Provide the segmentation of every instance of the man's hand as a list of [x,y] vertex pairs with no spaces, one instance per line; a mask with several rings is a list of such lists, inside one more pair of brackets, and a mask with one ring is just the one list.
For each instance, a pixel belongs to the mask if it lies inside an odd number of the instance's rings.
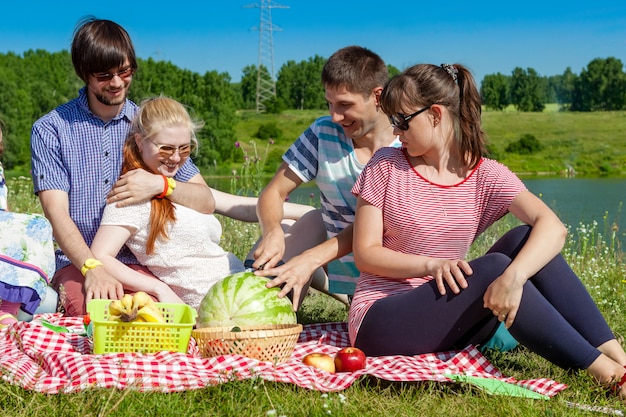
[[141,202],[150,200],[153,197],[162,193],[164,188],[164,182],[161,175],[153,174],[141,169],[136,169],[123,174],[114,185],[111,191],[107,197],[107,204],[115,203],[117,207],[123,207]]
[[305,255],[299,255],[291,259],[286,263],[277,267],[266,267],[254,272],[257,276],[275,277],[266,284],[268,288],[282,286],[281,290],[277,297],[283,297],[293,290],[293,295],[292,300],[294,311],[298,311],[301,296],[303,292],[303,288],[308,288],[312,275],[319,266],[312,260],[312,257]]
[[277,227],[274,232],[270,232],[263,236],[257,247],[252,254],[255,260],[252,266],[255,269],[260,269],[271,268],[277,265],[282,260],[285,253],[285,237],[284,233],[280,227]]
[[86,298],[85,302],[87,303],[93,299],[122,299],[124,292],[122,284],[109,274],[108,274],[103,266],[100,266],[87,271],[85,278],[84,287]]

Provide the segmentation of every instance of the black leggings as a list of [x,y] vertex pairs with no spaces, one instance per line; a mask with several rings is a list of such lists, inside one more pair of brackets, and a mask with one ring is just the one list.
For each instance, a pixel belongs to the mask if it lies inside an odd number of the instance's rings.
[[[479,345],[486,342],[495,332],[500,323],[490,310],[483,307],[483,296],[488,286],[505,270],[527,239],[531,229],[527,226],[519,226],[506,233],[485,255],[470,262],[474,274],[466,278],[469,286],[456,295],[449,291],[444,297],[439,294],[434,280],[406,293],[390,296],[375,302],[366,314],[354,344],[370,356],[397,355],[411,355],[465,348],[468,344]],[[601,354],[596,348],[615,337],[585,287],[560,254],[525,283],[519,309],[514,322],[509,331],[521,344],[563,369],[585,369]]]

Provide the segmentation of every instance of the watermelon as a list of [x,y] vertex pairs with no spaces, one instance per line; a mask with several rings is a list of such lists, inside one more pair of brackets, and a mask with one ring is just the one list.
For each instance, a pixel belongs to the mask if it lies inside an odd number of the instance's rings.
[[286,297],[281,298],[277,297],[280,289],[276,287],[267,289],[268,278],[257,276],[251,272],[241,272],[226,277],[215,283],[209,290],[201,302],[198,311],[197,328],[208,327],[243,326],[250,326],[280,324],[297,324],[297,318],[290,300]]

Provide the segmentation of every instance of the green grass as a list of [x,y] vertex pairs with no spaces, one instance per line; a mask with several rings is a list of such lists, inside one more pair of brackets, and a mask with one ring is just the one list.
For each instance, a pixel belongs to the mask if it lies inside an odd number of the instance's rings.
[[[558,368],[522,347],[510,353],[491,352],[486,354],[489,360],[507,376],[520,380],[544,377],[568,384],[569,388],[547,401],[488,395],[478,389],[462,384],[388,382],[370,377],[362,377],[342,393],[323,394],[288,384],[268,382],[258,379],[231,382],[198,390],[175,393],[143,393],[131,390],[94,389],[72,394],[45,395],[26,390],[0,381],[0,416],[51,417],[82,416],[298,416],[478,416],[591,416],[590,412],[570,408],[566,402],[571,402],[622,409],[618,399],[609,396],[583,372],[570,373]],[[608,222],[602,225],[580,225],[570,230],[570,237],[563,253],[588,288],[610,325],[618,335],[626,335],[626,291],[624,257]],[[323,294],[312,294],[307,297],[297,319],[303,323],[345,320],[347,311],[341,304]],[[258,225],[221,218],[225,234],[222,244],[227,249],[242,257],[258,235]],[[38,202],[32,195],[32,187],[28,178],[11,178],[8,182],[11,208],[16,211],[41,212]],[[503,233],[517,223],[514,218],[507,217],[494,225],[472,246],[471,257],[481,254]]]
[[[557,105],[548,105],[543,113],[531,113],[517,112],[511,107],[504,112],[483,111],[483,125],[495,157],[519,175],[563,175],[563,171],[569,166],[573,167],[579,176],[600,176],[607,175],[618,176],[626,174],[626,142],[623,135],[626,130],[626,112],[591,112],[587,113],[559,112]],[[324,111],[294,111],[285,112],[279,115],[244,112],[240,113],[240,120],[236,127],[236,136],[244,149],[252,154],[251,143],[255,143],[259,149],[265,149],[266,142],[254,137],[259,127],[265,123],[275,123],[283,132],[283,137],[270,146],[268,162],[264,171],[269,174],[273,173],[284,151],[309,125],[315,118],[328,113]],[[530,134],[536,137],[544,148],[533,155],[522,155],[506,153],[505,149],[510,143],[519,140],[523,134]]]
[[[621,175],[626,174],[626,143],[623,139],[626,128],[626,112],[595,112],[589,113],[555,112],[538,113],[500,112],[484,112],[483,117],[484,128],[499,160],[516,173],[535,175],[561,175],[568,166],[573,167],[580,176]],[[524,134],[530,134],[536,137],[544,148],[533,155],[508,154],[504,152],[507,145],[519,139]]]
[[[561,176],[569,165],[574,168],[578,176],[621,176],[626,174],[626,142],[623,135],[626,130],[626,112],[591,112],[587,113],[559,112],[557,105],[548,105],[543,113],[524,113],[515,111],[511,106],[504,112],[483,111],[483,127],[488,137],[493,156],[519,175],[530,176],[538,175]],[[308,110],[304,111],[291,110],[278,114],[258,114],[253,111],[238,111],[239,120],[235,127],[235,137],[240,146],[240,151],[236,152],[234,160],[224,161],[216,168],[210,168],[211,175],[226,177],[246,178],[241,171],[245,162],[259,172],[253,179],[266,182],[276,170],[281,161],[281,156],[291,143],[318,117],[328,113],[323,110],[316,111]],[[527,133],[536,137],[544,148],[531,156],[506,153],[505,149],[510,143],[518,140]],[[256,137],[259,127],[268,123],[275,123],[282,132],[281,138],[274,138],[273,144]],[[29,175],[24,171],[6,172],[7,176]],[[208,168],[204,174],[210,174]]]
[[[132,415],[175,416],[423,416],[590,416],[595,414],[568,407],[567,401],[623,409],[618,400],[609,396],[583,372],[571,373],[562,370],[522,348],[510,353],[487,353],[488,359],[506,375],[519,380],[544,377],[568,384],[568,388],[549,401],[491,396],[467,385],[431,383],[394,383],[363,376],[344,392],[324,394],[287,384],[266,382],[259,379],[232,382],[198,390],[170,394],[96,389],[73,394],[44,395],[0,381],[0,416],[113,416]],[[484,112],[484,127],[492,144],[499,153],[511,142],[528,133],[538,138],[545,146],[539,154],[528,156],[503,154],[499,159],[518,173],[557,175],[568,162],[582,175],[623,175],[626,170],[625,112],[577,113],[560,113],[553,107],[542,113]],[[570,239],[562,252],[585,284],[616,334],[626,336],[626,290],[624,256],[608,220],[604,224],[570,225]],[[229,175],[233,168],[239,177],[234,187],[254,191],[264,172],[272,172],[284,150],[321,112],[294,112],[277,115],[260,115],[250,112],[242,113],[240,123],[236,126],[237,138],[248,155],[259,157],[258,165],[245,167],[241,162],[232,164],[224,171]],[[297,318],[302,323],[345,320],[348,311],[341,304],[326,296],[315,293],[308,296]],[[242,258],[259,235],[258,225],[220,218],[224,231],[222,245]],[[8,175],[9,203],[12,211],[41,213],[39,202],[32,194],[32,185],[29,178]],[[472,246],[471,257],[480,255],[501,235],[517,222],[508,217],[493,226]],[[283,137],[268,145],[254,137],[260,125],[273,121],[283,130]]]

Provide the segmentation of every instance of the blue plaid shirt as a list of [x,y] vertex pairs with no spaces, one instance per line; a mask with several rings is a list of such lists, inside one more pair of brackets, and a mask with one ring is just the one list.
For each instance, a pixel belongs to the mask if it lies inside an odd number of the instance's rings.
[[[31,134],[31,152],[32,174],[35,193],[45,190],[61,190],[68,193],[69,203],[69,213],[86,242],[90,246],[99,227],[107,195],[120,175],[123,157],[123,145],[130,129],[132,119],[137,111],[137,105],[127,99],[121,113],[109,122],[103,121],[89,110],[85,88],[81,88],[78,97],[58,107],[35,122]],[[178,181],[187,181],[197,174],[199,171],[190,158],[175,176]],[[138,264],[136,259],[125,246],[118,255],[119,260],[127,264]],[[59,248],[56,253],[56,264],[57,270],[71,264],[69,260]]]

